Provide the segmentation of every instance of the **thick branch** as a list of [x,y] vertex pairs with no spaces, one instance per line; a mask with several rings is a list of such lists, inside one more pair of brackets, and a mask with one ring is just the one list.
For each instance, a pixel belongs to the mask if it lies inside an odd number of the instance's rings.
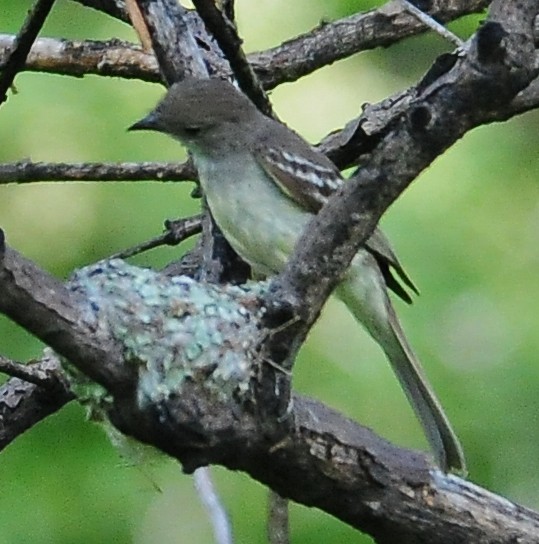
[[[289,419],[270,428],[257,418],[249,386],[255,354],[245,347],[257,341],[253,334],[261,315],[254,291],[230,287],[220,288],[164,276],[115,261],[81,270],[71,287],[82,299],[77,309],[86,307],[97,319],[94,334],[88,334],[74,364],[88,371],[82,357],[101,351],[111,333],[130,342],[124,353],[127,360],[93,359],[94,373],[103,377],[103,383],[115,394],[110,415],[120,430],[140,440],[154,445],[180,460],[187,472],[206,464],[217,463],[234,470],[242,470],[286,496],[307,505],[319,507],[355,527],[373,535],[381,543],[393,543],[398,533],[400,542],[440,544],[460,542],[488,543],[535,542],[539,526],[539,516],[458,478],[440,473],[422,454],[398,448],[316,401],[295,395]],[[13,279],[4,270],[0,276],[0,290],[24,283],[20,270],[27,268],[26,278],[33,274],[35,279],[50,284],[53,280],[15,254],[10,257]],[[26,308],[42,314],[45,304],[55,309],[56,321],[68,322],[75,309],[64,307],[64,295],[57,289],[49,294],[46,302]],[[69,355],[63,335],[49,335],[46,329],[35,327],[36,334],[64,355]],[[26,294],[15,288],[12,304],[1,309],[13,318],[18,316],[14,303],[27,304]],[[124,379],[126,368],[137,369],[138,381],[134,383]],[[28,286],[36,300],[44,295],[40,284],[33,283]],[[217,358],[210,352],[221,352],[227,346],[227,357]],[[243,321],[248,330],[237,327],[237,320]],[[188,329],[197,331],[194,337],[185,336]],[[177,299],[174,290],[185,293]],[[210,354],[199,348],[205,344]],[[166,365],[159,363],[165,355]],[[152,300],[151,308],[144,303]]]
[[163,79],[167,86],[187,76],[202,77],[208,73],[201,53],[196,43],[192,32],[189,23],[187,10],[174,0],[163,0],[156,2],[149,0],[137,0],[140,11],[148,30]]
[[[422,455],[399,449],[316,402],[296,396],[288,420],[269,422],[258,417],[261,408],[250,397],[261,367],[270,363],[255,350],[254,340],[275,350],[277,335],[268,334],[260,317],[260,297],[247,288],[234,291],[241,299],[240,307],[234,306],[234,315],[252,334],[242,337],[243,327],[218,315],[224,308],[210,297],[229,296],[233,288],[211,288],[175,278],[170,279],[118,263],[102,263],[85,272],[84,282],[69,290],[4,245],[0,262],[0,310],[37,335],[113,394],[110,416],[119,429],[178,458],[188,471],[210,462],[245,471],[282,493],[306,504],[319,507],[374,535],[378,541],[411,543],[498,542],[537,542],[539,516],[453,477],[441,475]],[[537,11],[536,2],[497,2],[493,14],[461,56],[450,57],[448,63],[436,66],[410,95],[406,108],[372,143],[368,160],[344,190],[324,208],[304,237],[287,271],[274,283],[270,303],[290,302],[304,318],[304,328],[287,339],[296,347],[332,287],[382,213],[414,177],[438,155],[473,126],[500,118],[506,104],[536,76],[530,23]],[[198,313],[169,294],[177,288],[205,289],[192,303],[198,302]],[[218,326],[196,329],[198,335],[187,338],[180,326],[193,316]],[[200,345],[208,344],[222,354],[197,367],[203,354]],[[169,66],[167,81],[174,80],[185,67]],[[155,360],[161,345],[156,339],[173,343]],[[126,292],[125,298],[111,297],[120,284]],[[230,346],[243,349],[243,359],[230,351]],[[162,32],[153,39],[163,40],[169,34]],[[144,2],[150,15],[153,3]],[[166,44],[159,45],[164,56]],[[277,346],[289,350],[288,343]]]
[[[208,77],[216,65],[224,63],[222,57],[216,54],[209,56],[210,61],[205,65],[201,50],[206,49],[211,53],[211,47],[207,47],[208,43],[203,33],[197,31],[197,25],[193,23],[191,15],[173,0],[152,1],[148,0],[136,0],[148,29],[160,69],[168,86],[186,77]],[[202,242],[203,265],[200,276],[209,282],[221,282],[235,280],[245,281],[248,276],[248,268],[232,250],[229,244],[218,230],[203,204],[205,217],[203,221]],[[200,49],[196,43],[201,43]],[[217,59],[212,63],[211,58]]]
[[447,544],[466,543],[483,544],[520,542],[535,544],[539,533],[539,515],[454,476],[443,474],[426,464],[424,457],[404,450],[397,451],[366,429],[361,428],[320,404],[304,397],[294,396],[296,422],[295,433],[272,450],[256,449],[244,452],[239,460],[228,459],[230,468],[243,468],[243,456],[249,457],[248,473],[266,483],[281,494],[301,503],[319,507],[354,526],[372,535],[378,544]]
[[[392,126],[406,113],[417,98],[417,89],[414,87],[391,96],[379,103],[366,105],[360,116],[348,122],[344,128],[328,134],[317,146],[318,150],[327,155],[341,169],[364,163],[376,149],[379,141],[390,131]],[[504,104],[497,104],[496,109],[489,114],[485,110],[482,123],[498,122],[535,109],[539,108],[539,79],[536,74],[529,85],[524,88],[511,100]],[[424,82],[436,75],[437,71],[443,70],[444,63],[451,64],[456,57],[452,55],[446,55],[439,58],[433,67],[425,77]],[[536,51],[534,65],[539,68],[539,55]]]
[[77,309],[77,296],[67,290],[62,283],[50,276],[9,248],[4,245],[4,233],[0,230],[0,311],[70,360],[79,365],[82,371],[99,383],[116,384],[123,388],[132,378],[130,372],[121,366],[122,356],[122,347],[95,328],[95,323],[87,322]]

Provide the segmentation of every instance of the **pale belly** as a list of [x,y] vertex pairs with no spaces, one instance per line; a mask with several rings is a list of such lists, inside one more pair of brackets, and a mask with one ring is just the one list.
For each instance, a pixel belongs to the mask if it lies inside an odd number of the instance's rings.
[[[256,273],[265,275],[274,274],[283,269],[311,215],[300,210],[273,182],[261,180],[261,175],[266,175],[253,159],[248,158],[243,162],[237,161],[232,168],[228,168],[229,174],[226,178],[211,170],[211,165],[197,162],[202,185],[214,217],[229,242],[241,257],[251,265]],[[390,304],[382,275],[374,257],[364,249],[359,249],[343,281],[337,288],[337,295],[376,340],[382,343],[388,335],[395,335],[391,327]],[[219,190],[215,190],[214,183],[221,183]]]
[[[310,216],[298,208],[272,181],[265,178],[266,174],[251,157],[247,156],[234,162],[233,167],[228,166],[226,178],[221,172],[214,171],[212,166],[205,161],[196,160],[202,187],[215,220],[229,242],[238,254],[251,265],[256,273],[265,275],[277,273],[283,268]],[[215,190],[217,182],[220,188]]]

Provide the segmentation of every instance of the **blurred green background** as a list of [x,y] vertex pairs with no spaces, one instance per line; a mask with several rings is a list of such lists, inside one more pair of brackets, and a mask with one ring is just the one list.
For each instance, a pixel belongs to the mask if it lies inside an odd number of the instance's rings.
[[[382,224],[423,294],[411,308],[395,303],[406,329],[464,445],[468,460],[471,480],[520,503],[539,509],[539,336],[537,332],[539,236],[538,174],[539,116],[535,112],[504,123],[475,130],[434,163],[386,214]],[[73,403],[20,437],[0,455],[0,543],[211,543],[211,531],[190,479],[175,462],[164,459],[136,467],[117,453],[100,429],[85,421],[83,410]],[[192,184],[150,183],[56,183],[0,186],[0,223],[11,245],[62,279],[75,269],[160,233],[163,220],[196,212],[199,203],[189,198]],[[179,144],[156,134],[128,134],[124,129],[147,112],[163,92],[162,87],[136,81],[23,73],[16,78],[17,92],[0,109],[0,160],[89,161],[177,160],[184,156]],[[331,301],[301,354],[295,370],[295,388],[335,407],[399,444],[424,449],[425,440],[381,352],[337,302]],[[279,116],[313,142],[358,114],[362,103],[375,102],[415,82],[439,53],[452,49],[436,35],[412,39],[386,50],[364,53],[271,93]],[[237,1],[239,24],[248,51],[263,49],[315,26],[322,19],[334,19],[382,2],[323,0],[260,0],[256,2]],[[265,539],[265,488],[244,475],[217,468],[213,470],[233,523],[237,542],[264,543]],[[67,0],[59,0],[41,35],[76,39],[135,38],[129,27]],[[372,542],[321,511],[293,505],[291,512],[292,542]],[[40,354],[40,343],[0,316],[0,354],[24,361]],[[30,4],[28,0],[2,0],[0,33],[16,33]],[[179,249],[164,249],[144,256],[134,262],[158,266],[176,257]],[[472,16],[451,27],[467,38],[480,19]]]

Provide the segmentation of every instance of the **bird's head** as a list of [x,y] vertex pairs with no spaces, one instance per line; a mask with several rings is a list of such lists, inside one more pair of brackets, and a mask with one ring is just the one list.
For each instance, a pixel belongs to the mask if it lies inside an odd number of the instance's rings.
[[229,82],[218,79],[186,79],[171,86],[167,93],[154,110],[145,117],[131,126],[128,130],[153,130],[168,134],[190,147],[205,147],[204,143],[214,139],[222,137],[233,138],[234,126],[238,123],[249,123],[250,118],[260,114],[252,102]]

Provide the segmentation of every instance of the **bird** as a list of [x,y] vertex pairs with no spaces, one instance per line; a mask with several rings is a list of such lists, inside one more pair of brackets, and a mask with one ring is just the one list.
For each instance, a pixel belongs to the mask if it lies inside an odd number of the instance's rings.
[[[339,170],[325,155],[319,152],[298,134],[280,122],[261,113],[249,98],[228,81],[216,78],[203,79],[187,78],[173,84],[155,108],[146,116],[131,126],[128,130],[151,130],[163,133],[180,141],[190,152],[199,175],[200,184],[215,222],[238,255],[249,264],[256,275],[265,277],[277,274],[284,268],[300,236],[310,219],[345,182]],[[416,355],[408,342],[388,294],[390,289],[407,303],[412,302],[408,290],[418,293],[382,231],[377,227],[357,253],[334,292],[346,305],[352,314],[384,351],[424,431],[438,467],[443,471],[466,472],[463,449]]]

